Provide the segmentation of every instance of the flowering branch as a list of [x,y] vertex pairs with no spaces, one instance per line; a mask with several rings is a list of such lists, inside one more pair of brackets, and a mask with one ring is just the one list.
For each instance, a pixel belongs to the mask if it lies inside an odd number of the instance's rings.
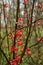
[[22,58],[24,55],[25,51],[27,47],[28,41],[28,39],[30,35],[32,23],[32,19],[34,7],[35,0],[33,0],[33,2],[31,14],[31,22],[30,20],[31,23],[30,24],[29,31],[26,41],[24,48],[24,52],[22,53],[20,63],[22,62]]
[[[19,6],[19,0],[17,0],[17,7],[16,18],[16,22],[18,22],[18,18]],[[16,41],[15,43],[16,39],[16,34],[17,24],[15,24],[15,31],[14,42],[14,46],[16,45]],[[15,58],[15,55],[13,51],[13,58]]]

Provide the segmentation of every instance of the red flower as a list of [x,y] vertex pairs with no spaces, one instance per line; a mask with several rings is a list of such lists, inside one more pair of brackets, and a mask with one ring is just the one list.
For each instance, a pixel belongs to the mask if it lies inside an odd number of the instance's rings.
[[15,50],[15,47],[13,46],[12,45],[9,51],[12,52]]
[[37,21],[38,27],[40,25],[40,21],[41,20]]
[[20,38],[16,41],[18,42],[22,41],[22,38]]
[[15,51],[18,51],[18,48],[15,48]]
[[22,20],[22,18],[18,18],[18,22],[21,22]]
[[17,33],[19,30],[16,30]]
[[41,4],[39,2],[38,7],[42,8],[41,7]]
[[31,55],[31,51],[28,51],[27,54],[30,55]]
[[15,59],[11,59],[13,60],[10,60],[10,65],[17,65],[17,61],[16,63]]
[[16,30],[16,36],[22,36],[22,32],[18,30]]
[[18,41],[18,46],[21,46],[22,44],[21,40],[19,43]]
[[43,37],[41,41],[43,42]]
[[14,59],[10,60],[10,65],[17,65],[17,62],[21,61],[20,60],[20,56],[16,56],[16,59]]
[[38,22],[38,25],[40,25],[40,22]]
[[43,12],[43,7],[41,9]]
[[20,56],[16,56],[16,62],[20,62]]
[[22,32],[19,32],[19,35],[22,36]]
[[20,41],[22,41],[22,38],[19,38]]
[[27,51],[30,51],[30,48],[27,48]]
[[8,4],[5,3],[4,6],[6,9],[8,6]]
[[27,0],[24,0],[23,3],[23,4],[27,4]]
[[16,53],[17,53],[18,50],[19,49],[13,46],[11,46],[10,51],[11,52],[15,51],[13,52]]
[[17,54],[17,51],[14,51],[14,54]]

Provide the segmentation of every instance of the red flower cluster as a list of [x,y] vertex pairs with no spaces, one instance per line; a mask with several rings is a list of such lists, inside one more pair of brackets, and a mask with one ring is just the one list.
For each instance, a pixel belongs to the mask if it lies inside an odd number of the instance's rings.
[[6,9],[8,6],[8,4],[5,3],[4,6]]
[[23,3],[23,4],[27,4],[27,0],[24,0]]
[[22,32],[18,30],[16,30],[16,38],[18,36],[22,36]]
[[31,53],[30,48],[27,48],[27,54],[30,55],[31,55]]
[[[30,48],[27,48],[24,54],[26,57],[27,53],[29,55],[31,55],[31,53]],[[20,51],[23,52],[24,50],[24,48],[21,48]]]
[[22,45],[22,41],[19,41],[18,44],[18,46],[21,46]]
[[17,40],[18,46],[20,46],[22,45],[22,38],[20,38]]
[[20,56],[16,56],[16,60],[15,58],[16,62],[20,62]]
[[20,56],[16,56],[16,58],[11,60],[10,61],[10,65],[17,65],[18,62],[20,62]]
[[16,61],[13,59],[14,60],[10,60],[10,65],[17,65]]
[[13,46],[12,45],[9,51],[12,52],[14,51],[15,54],[18,50],[19,49]]
[[17,39],[18,46],[21,46],[22,44],[22,40],[21,35],[22,37],[22,32],[18,30],[16,30],[16,37],[21,37]]

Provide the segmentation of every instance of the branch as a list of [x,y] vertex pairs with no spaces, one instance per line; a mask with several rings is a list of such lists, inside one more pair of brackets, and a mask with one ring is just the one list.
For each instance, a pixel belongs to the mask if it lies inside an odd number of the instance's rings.
[[32,23],[32,19],[34,7],[34,4],[35,0],[33,0],[32,10],[31,15],[31,22],[30,20],[31,23],[30,24],[29,31],[26,41],[24,49],[24,51],[21,55],[21,57],[20,64],[22,62],[22,58],[24,55],[25,51],[27,47],[28,41],[28,39],[30,35]]
[[36,20],[32,23],[35,23],[39,20],[43,20],[43,18],[40,18]]
[[[31,23],[33,24],[34,22],[34,24],[39,20],[43,20],[43,18],[40,18]],[[29,27],[29,25],[27,26],[22,27],[19,29],[21,29]]]
[[9,65],[10,63],[3,50],[0,48],[0,50],[3,55],[8,63]]
[[[19,0],[17,0],[17,7],[16,18],[16,22],[18,22],[18,18],[19,6]],[[17,24],[15,24],[15,31],[14,42],[14,47],[16,44],[16,34]],[[15,55],[13,51],[13,58],[15,58]]]
[[41,43],[39,42],[41,41],[43,37],[42,37],[38,42],[30,46],[29,48],[31,48]]

